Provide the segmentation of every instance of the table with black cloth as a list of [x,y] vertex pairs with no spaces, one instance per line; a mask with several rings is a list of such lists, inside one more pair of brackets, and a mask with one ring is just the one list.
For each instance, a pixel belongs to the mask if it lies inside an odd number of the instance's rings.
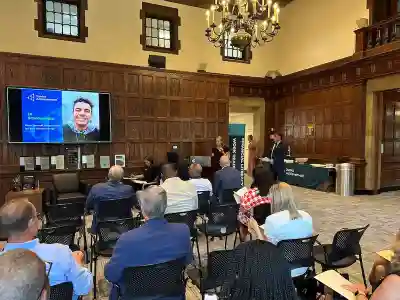
[[330,168],[315,166],[309,164],[289,163],[285,163],[285,167],[286,181],[288,184],[307,188],[312,189],[328,190],[328,187],[332,186],[334,182],[335,170],[334,168]]

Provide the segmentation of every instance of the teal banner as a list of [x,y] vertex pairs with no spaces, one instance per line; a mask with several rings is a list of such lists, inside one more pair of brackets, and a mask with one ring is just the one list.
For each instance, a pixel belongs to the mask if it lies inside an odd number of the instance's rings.
[[229,124],[228,131],[229,139],[230,157],[232,166],[241,172],[241,176],[242,186],[244,186],[244,162],[245,140],[245,124]]

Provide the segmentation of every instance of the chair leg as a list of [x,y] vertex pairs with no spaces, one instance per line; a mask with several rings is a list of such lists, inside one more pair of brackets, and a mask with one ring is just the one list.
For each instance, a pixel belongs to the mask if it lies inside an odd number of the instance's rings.
[[209,252],[209,246],[208,235],[207,234],[205,235],[206,239],[206,244],[207,254],[207,258],[208,260]]
[[96,299],[97,293],[97,275],[96,277],[97,271],[97,256],[95,256],[94,259],[94,264],[93,281],[93,287],[94,285],[93,293],[93,297],[94,295],[93,299]]
[[237,247],[236,246],[236,243],[238,234],[237,230],[235,234],[235,235],[233,248]]
[[227,246],[228,234],[225,238],[225,250],[227,250]]
[[360,253],[359,257],[360,263],[362,274],[363,280],[365,287],[367,287],[367,283],[365,273],[364,267],[363,265],[362,254]]
[[199,266],[200,270],[202,268],[201,261],[201,257],[199,247],[198,239],[196,236],[195,240],[197,249],[198,258],[199,262]]
[[89,263],[88,252],[87,239],[86,234],[85,227],[83,227],[83,236],[84,250],[86,261],[86,263]]

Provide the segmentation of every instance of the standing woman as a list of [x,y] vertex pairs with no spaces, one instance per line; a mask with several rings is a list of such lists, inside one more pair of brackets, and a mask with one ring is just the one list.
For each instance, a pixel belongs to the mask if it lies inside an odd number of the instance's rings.
[[221,136],[218,136],[216,139],[216,147],[212,148],[212,156],[211,161],[213,172],[214,173],[217,171],[221,169],[220,164],[220,158],[225,155],[229,155],[230,148],[225,145]]
[[248,135],[248,162],[247,175],[249,176],[253,176],[253,171],[255,167],[256,163],[257,148],[257,144],[253,137],[253,135]]

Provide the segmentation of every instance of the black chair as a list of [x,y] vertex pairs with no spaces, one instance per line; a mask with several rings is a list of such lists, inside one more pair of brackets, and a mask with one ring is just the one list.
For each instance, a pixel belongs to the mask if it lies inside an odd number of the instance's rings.
[[93,263],[94,265],[93,279],[94,285],[94,299],[96,299],[97,292],[96,287],[97,261],[98,257],[105,257],[109,258],[112,256],[113,250],[120,236],[124,233],[140,226],[140,220],[132,218],[125,218],[116,220],[102,221],[98,222],[95,233],[91,235],[91,253],[90,268],[93,272]]
[[62,173],[58,174],[53,174],[52,179],[54,189],[53,191],[52,204],[67,203],[77,202],[81,202],[85,203],[87,195],[89,191],[89,185],[84,183],[80,181],[78,173]]
[[218,293],[217,288],[222,286],[227,279],[228,272],[230,263],[233,259],[234,250],[222,250],[210,252],[208,256],[207,269],[207,274],[205,277],[200,270],[200,284],[199,289],[203,300],[205,292],[213,290],[214,293]]
[[71,282],[63,282],[65,283],[58,284],[50,287],[50,291],[49,300],[72,300],[73,294],[73,286]]
[[203,192],[199,192],[197,193],[198,197],[198,208],[199,206],[198,213],[201,215],[205,215],[209,213],[210,207],[210,193],[209,191],[205,191]]
[[208,221],[203,220],[202,224],[198,225],[198,229],[205,234],[206,238],[207,252],[207,256],[209,253],[209,244],[208,237],[225,237],[225,250],[227,247],[227,240],[229,235],[235,233],[235,237],[234,246],[235,246],[238,233],[238,223],[237,218],[239,206],[236,202],[233,204],[227,204],[221,205],[211,206],[211,210],[207,217]]
[[134,206],[134,199],[131,197],[125,198],[104,201],[100,201],[96,204],[98,208],[94,211],[94,215],[99,221],[106,220],[114,220],[119,219],[128,218],[132,217],[132,209]]
[[124,269],[122,277],[122,288],[118,287],[120,299],[123,300],[130,300],[144,298],[169,297],[181,297],[185,299],[186,286],[185,271],[185,263],[184,259],[179,259],[159,264],[137,267],[132,267]]
[[62,226],[46,227],[42,228],[38,233],[38,237],[41,243],[52,244],[57,243],[62,244],[67,246],[71,246],[74,245],[75,235],[78,230],[77,226],[71,225],[60,225]]
[[82,202],[74,202],[70,203],[51,205],[46,205],[44,209],[45,210],[46,222],[45,226],[49,227],[62,226],[75,226],[79,229],[78,246],[81,238],[83,238],[84,246],[84,251],[87,258],[87,241],[85,231],[85,213],[84,215],[85,208],[85,204]]
[[364,233],[369,226],[369,224],[366,226],[361,228],[351,229],[344,229],[337,232],[334,237],[332,244],[323,245],[319,243],[319,246],[314,247],[314,258],[322,267],[323,271],[334,269],[334,270],[348,267],[354,264],[359,259],[363,278],[364,285],[367,286],[361,251],[360,241]]
[[315,260],[313,254],[314,245],[318,237],[318,235],[310,237],[295,239],[285,240],[279,241],[277,245],[284,257],[289,262],[291,266],[291,270],[299,268],[307,268],[305,273],[299,276],[293,278],[294,283],[298,292],[299,296],[303,296],[307,297],[310,296],[315,298],[316,290],[316,283],[314,278],[315,274]]
[[192,245],[192,249],[193,247],[196,242],[197,251],[199,262],[199,266],[201,269],[201,259],[198,240],[198,233],[197,229],[195,225],[196,220],[198,211],[197,210],[193,210],[193,211],[184,212],[180,213],[169,214],[165,215],[165,218],[168,222],[173,223],[182,223],[187,224],[190,230],[191,239]]
[[227,189],[223,190],[220,196],[219,200],[219,204],[236,204],[236,201],[234,197],[234,192],[238,191],[240,189],[238,188],[234,189]]

